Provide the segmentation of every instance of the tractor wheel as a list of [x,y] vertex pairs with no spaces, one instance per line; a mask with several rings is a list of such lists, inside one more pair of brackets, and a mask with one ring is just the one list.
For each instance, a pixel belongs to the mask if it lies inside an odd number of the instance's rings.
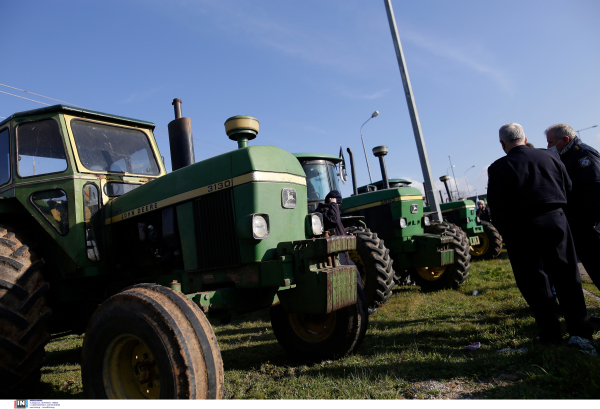
[[45,295],[50,285],[44,280],[41,270],[44,264],[43,260],[39,260],[30,252],[23,236],[18,232],[9,232],[6,228],[0,227],[0,277],[0,395],[5,395],[26,392],[40,380],[40,369],[45,361],[44,347],[49,342],[49,333],[48,326],[51,312],[46,303]]
[[480,240],[480,245],[476,246],[471,246],[470,253],[473,258],[480,259],[485,259],[487,260],[496,258],[501,254],[502,246],[502,238],[495,227],[490,223],[486,221],[481,221],[481,224],[485,232],[477,234]]
[[450,288],[456,289],[460,287],[469,275],[471,257],[469,253],[469,242],[465,233],[460,228],[453,224],[446,222],[432,222],[431,225],[425,228],[425,233],[437,234],[441,234],[452,237],[453,241],[451,247],[454,251],[454,264],[440,267],[431,267],[415,268],[411,270],[411,279],[425,291],[433,291]]
[[87,398],[98,399],[112,398],[123,399],[219,399],[222,395],[224,378],[222,359],[215,335],[208,320],[197,306],[187,297],[180,293],[155,284],[140,284],[128,288],[105,301],[96,311],[89,322],[85,335],[82,353],[82,373],[83,389]]
[[392,289],[395,285],[394,276],[394,271],[392,267],[393,261],[389,255],[389,251],[384,245],[383,240],[379,239],[376,233],[362,227],[349,227],[348,232],[357,238],[357,250],[349,252],[350,257],[358,269],[362,280],[362,284],[369,308],[378,308],[384,305],[388,300],[392,294]]
[[[281,304],[270,308],[270,312],[272,327],[277,339],[280,344],[290,356],[311,360],[320,360],[335,359],[355,353],[364,339],[368,326],[368,315],[367,308],[362,305],[361,297],[357,296],[357,303],[332,312],[328,314],[297,314],[285,312]],[[362,290],[357,286],[358,291]]]

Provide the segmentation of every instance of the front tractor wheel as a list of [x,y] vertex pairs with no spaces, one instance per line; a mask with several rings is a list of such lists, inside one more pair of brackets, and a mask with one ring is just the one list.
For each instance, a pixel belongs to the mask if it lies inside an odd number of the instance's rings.
[[466,234],[458,227],[452,223],[444,222],[431,222],[431,225],[425,228],[425,233],[449,236],[453,239],[451,247],[454,251],[454,263],[450,265],[438,267],[428,267],[416,268],[411,271],[411,279],[425,291],[435,291],[448,288],[457,289],[465,282],[469,275],[471,257],[469,253],[470,247]]
[[487,260],[496,258],[500,255],[502,248],[502,238],[496,228],[490,223],[486,221],[481,221],[484,231],[485,232],[476,234],[480,240],[480,245],[476,246],[471,246],[470,253],[473,258],[480,259],[485,259]]
[[[368,312],[361,299],[361,294],[358,294],[357,303],[332,312],[328,314],[296,314],[286,312],[281,304],[270,308],[272,328],[279,343],[290,356],[297,357],[301,359],[317,360],[336,359],[356,352],[363,340],[368,326]],[[360,286],[356,290],[361,291]]]
[[181,293],[153,284],[141,284],[129,288],[105,301],[94,314],[85,333],[82,355],[82,378],[84,392],[87,398],[98,399],[216,399],[221,398],[223,386],[223,368],[221,356],[215,335],[206,317],[192,301]]
[[389,251],[384,245],[383,240],[379,239],[376,233],[362,227],[349,227],[348,232],[357,238],[356,250],[349,252],[350,257],[355,264],[360,274],[362,280],[362,284],[369,308],[378,308],[386,304],[392,294],[392,290],[395,284],[394,278],[393,261],[389,255]]

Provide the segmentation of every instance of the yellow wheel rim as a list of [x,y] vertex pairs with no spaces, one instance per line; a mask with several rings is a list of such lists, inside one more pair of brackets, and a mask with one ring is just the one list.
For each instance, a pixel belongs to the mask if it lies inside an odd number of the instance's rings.
[[356,265],[361,277],[361,283],[363,288],[365,288],[366,280],[366,276],[365,271],[366,271],[364,263],[361,257],[356,250],[353,250],[348,252],[350,256],[350,258]]
[[484,233],[479,233],[478,232],[477,237],[479,237],[480,243],[480,245],[476,246],[471,246],[470,249],[470,254],[473,256],[481,256],[485,254],[489,249],[490,245],[490,242],[487,235]]
[[290,313],[289,318],[291,326],[294,331],[299,337],[305,341],[313,343],[321,342],[329,338],[334,331],[336,320],[336,313],[335,311],[328,314],[296,314]]
[[442,266],[440,267],[417,267],[416,270],[420,277],[428,281],[436,281],[442,276],[446,269],[446,266]]
[[115,338],[109,345],[104,355],[102,373],[106,394],[109,399],[158,399],[160,394],[160,377],[154,357],[152,353],[145,343],[135,336],[128,334],[124,334]]

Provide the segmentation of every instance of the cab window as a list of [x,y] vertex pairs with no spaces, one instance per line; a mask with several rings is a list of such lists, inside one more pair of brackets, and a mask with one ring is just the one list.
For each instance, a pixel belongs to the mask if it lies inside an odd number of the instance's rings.
[[51,190],[41,191],[32,194],[31,199],[32,202],[37,209],[61,235],[66,235],[69,231],[68,208],[68,202],[66,192],[61,189],[53,189]]
[[4,129],[0,130],[0,185],[3,185],[9,182],[10,178],[10,151],[9,134],[8,127]]
[[68,167],[64,147],[58,124],[54,119],[40,120],[42,121],[29,122],[19,125],[17,131],[18,174],[22,177],[28,177],[65,171]]
[[160,171],[147,135],[140,130],[81,120],[71,120],[71,127],[81,162],[86,169],[112,173],[125,173],[147,175],[159,175]]

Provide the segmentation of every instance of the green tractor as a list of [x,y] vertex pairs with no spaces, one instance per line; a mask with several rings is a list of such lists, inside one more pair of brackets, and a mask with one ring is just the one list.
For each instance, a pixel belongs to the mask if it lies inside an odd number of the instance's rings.
[[[446,203],[441,203],[440,207],[444,220],[461,227],[463,231],[467,234],[470,244],[470,253],[473,259],[485,259],[487,260],[496,258],[501,254],[502,246],[502,238],[496,228],[490,223],[486,221],[480,220],[476,213],[476,206],[474,202],[470,200],[454,200],[451,190],[448,184],[450,178],[447,174],[439,178],[444,184],[450,201]],[[428,211],[428,206],[425,211]]]
[[[469,247],[464,234],[456,226],[443,222],[439,223],[431,220],[428,214],[423,214],[423,202],[421,192],[410,186],[386,187],[377,190],[375,186],[370,185],[357,189],[352,152],[349,148],[354,195],[343,199],[341,208],[342,220],[350,233],[357,237],[357,250],[349,252],[351,257],[358,267],[369,306],[383,305],[388,300],[394,283],[405,282],[409,278],[427,291],[459,287],[469,275],[470,263]],[[296,153],[297,157],[305,171],[307,180],[309,211],[315,211],[318,204],[324,201],[325,195],[331,190],[339,190],[336,167],[343,159],[332,155],[313,153]],[[373,150],[380,159],[382,173],[387,181],[383,157],[387,152],[387,147],[378,147]],[[388,268],[387,250],[392,260],[393,269]]]
[[0,123],[0,394],[24,392],[38,380],[45,359],[44,348],[51,334],[66,332],[85,333],[81,362],[84,393],[88,398],[220,398],[223,390],[223,366],[218,343],[207,317],[223,318],[270,307],[272,328],[281,346],[291,355],[313,359],[332,359],[356,352],[363,340],[368,324],[367,308],[357,291],[357,268],[340,264],[338,253],[356,250],[355,237],[324,237],[322,215],[308,213],[305,173],[293,155],[275,146],[247,146],[258,135],[258,120],[247,116],[230,117],[225,124],[226,134],[239,145],[236,150],[194,164],[190,120],[181,116],[181,100],[174,100],[176,119],[168,125],[174,172],[167,174],[153,135],[153,123],[61,105],[15,113]]

